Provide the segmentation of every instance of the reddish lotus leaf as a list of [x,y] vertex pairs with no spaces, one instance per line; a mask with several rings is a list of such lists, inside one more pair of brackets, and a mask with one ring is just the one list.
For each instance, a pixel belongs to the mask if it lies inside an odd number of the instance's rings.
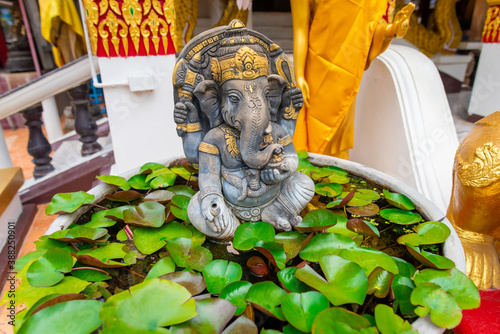
[[371,203],[364,206],[358,207],[348,207],[346,210],[352,214],[355,215],[367,217],[375,215],[379,213],[380,209],[377,204]]
[[339,203],[331,205],[329,204],[335,203],[338,201],[334,201],[328,204],[327,203],[327,208],[333,209],[337,209],[345,207],[351,200],[354,196],[356,191],[354,190],[353,190],[349,192]]
[[125,191],[119,191],[113,194],[111,194],[105,195],[105,199],[106,198],[113,201],[124,202],[129,202],[137,199],[143,196],[142,195],[142,194],[134,190],[127,190]]
[[254,275],[261,277],[265,276],[269,274],[269,270],[266,263],[261,258],[257,256],[252,256],[254,257],[249,258],[247,262],[247,265]]
[[380,235],[380,234],[376,227],[372,224],[359,218],[352,218],[347,221],[346,227],[351,231],[355,232],[359,234],[375,237],[381,236]]
[[100,268],[118,268],[126,266],[128,266],[128,264],[126,264],[111,260],[107,260],[105,263],[98,259],[89,255],[78,255],[72,251],[71,255],[77,259],[81,263]]

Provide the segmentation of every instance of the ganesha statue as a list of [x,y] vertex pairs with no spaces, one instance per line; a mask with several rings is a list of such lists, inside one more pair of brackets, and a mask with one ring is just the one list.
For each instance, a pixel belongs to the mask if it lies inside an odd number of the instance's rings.
[[286,55],[281,48],[260,33],[247,29],[239,20],[234,20],[227,26],[215,28],[197,36],[187,44],[179,56],[173,75],[175,107],[174,114],[178,135],[182,137],[184,151],[189,161],[199,164],[199,191],[191,200],[188,207],[188,215],[192,224],[205,235],[217,239],[231,239],[240,223],[247,221],[266,221],[279,230],[288,231],[301,222],[301,212],[314,195],[314,184],[309,177],[297,171],[298,159],[292,140],[295,124],[303,102],[303,96],[296,84],[293,69]]

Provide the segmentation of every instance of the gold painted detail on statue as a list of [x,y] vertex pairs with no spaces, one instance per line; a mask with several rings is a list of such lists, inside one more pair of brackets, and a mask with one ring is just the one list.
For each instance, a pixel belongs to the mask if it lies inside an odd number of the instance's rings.
[[185,83],[186,83],[192,86],[195,82],[196,77],[196,73],[195,73],[188,69],[186,75],[185,79]]
[[281,146],[286,146],[293,143],[292,139],[290,135],[286,135],[285,137],[281,138],[278,140],[278,144],[283,145]]
[[191,124],[178,124],[177,127],[178,130],[182,130],[189,133],[201,131],[202,129],[200,123],[193,123]]
[[[295,75],[294,68],[290,62],[288,56],[287,58],[286,54],[282,53],[276,60],[276,67],[279,74],[282,78],[286,80],[289,86],[293,88],[296,87],[296,79]],[[288,68],[289,72],[289,76],[287,76],[284,70],[285,66]]]
[[219,61],[217,58],[212,58],[211,68],[214,79],[221,85],[225,82],[232,79],[248,80],[268,75],[268,60],[265,54],[258,52],[246,46],[243,46],[234,54],[229,55],[225,57],[221,57]]
[[240,161],[242,160],[241,155],[241,153],[238,148],[237,142],[237,138],[240,138],[240,134],[236,130],[231,128],[225,124],[221,124],[220,128],[224,133],[225,134],[226,146],[228,151],[233,158],[235,158]]
[[199,146],[199,151],[202,152],[215,155],[219,155],[220,154],[219,150],[216,146],[203,142],[201,142]]
[[[294,117],[296,113],[296,111],[292,103],[289,107],[285,108],[285,111],[283,117],[286,119],[294,119]],[[297,116],[298,118],[298,115]]]
[[465,162],[460,159],[460,157],[457,158],[458,163],[457,170],[459,178],[464,185],[472,187],[485,187],[500,179],[500,149],[492,143],[486,143],[476,149],[472,162]]

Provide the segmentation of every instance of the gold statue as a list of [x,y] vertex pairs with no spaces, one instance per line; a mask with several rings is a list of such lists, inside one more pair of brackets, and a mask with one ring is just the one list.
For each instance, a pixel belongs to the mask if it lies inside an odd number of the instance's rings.
[[453,189],[447,216],[456,229],[464,247],[467,263],[467,274],[480,289],[500,288],[500,264],[498,255],[495,245],[495,240],[500,238],[500,111],[499,111],[476,122],[472,130],[465,138],[456,152],[453,174]]
[[355,4],[351,1],[308,0],[291,0],[294,31],[294,63],[298,87],[303,91],[305,106],[300,113],[294,138],[294,145],[300,150],[331,155],[348,160],[348,150],[353,147],[354,100],[360,85],[363,70],[369,66],[370,62],[387,48],[393,38],[401,38],[407,30],[409,17],[415,5],[410,4],[396,16],[394,23],[384,21],[382,18],[388,7],[388,1],[384,0],[373,1],[363,0]]

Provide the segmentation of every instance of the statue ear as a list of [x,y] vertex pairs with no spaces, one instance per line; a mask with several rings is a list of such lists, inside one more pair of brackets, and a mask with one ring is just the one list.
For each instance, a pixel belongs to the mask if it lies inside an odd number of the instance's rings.
[[269,95],[269,100],[270,110],[272,121],[277,122],[277,114],[279,107],[281,103],[282,94],[286,84],[286,82],[281,76],[274,74],[268,76],[269,90],[270,88]]
[[199,101],[202,112],[206,115],[210,122],[210,127],[212,128],[217,126],[222,123],[222,119],[220,113],[220,101],[218,87],[214,81],[210,80],[204,80],[196,86],[193,92],[196,97]]

